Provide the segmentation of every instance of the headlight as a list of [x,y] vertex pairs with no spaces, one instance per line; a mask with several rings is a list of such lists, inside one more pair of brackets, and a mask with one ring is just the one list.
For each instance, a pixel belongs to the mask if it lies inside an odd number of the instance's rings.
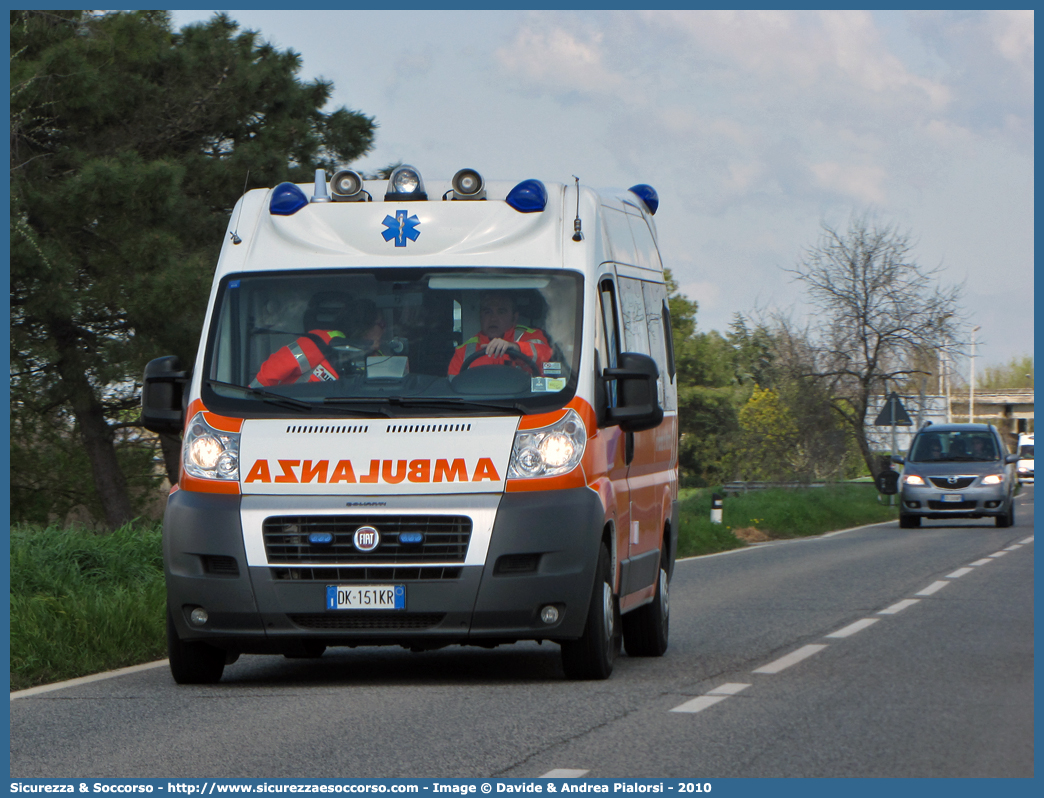
[[1004,474],[992,474],[982,477],[981,483],[985,485],[993,485],[1000,484],[1004,481]]
[[239,481],[239,450],[240,434],[216,430],[205,421],[203,413],[197,413],[191,421],[183,443],[183,463],[186,473],[193,477]]
[[586,444],[586,431],[580,416],[570,408],[561,420],[550,426],[533,430],[521,430],[516,433],[508,473],[508,478],[548,477],[567,473],[575,468],[581,460]]
[[917,486],[922,486],[925,484],[923,479],[919,476],[915,474],[906,474],[908,475],[903,475],[902,480],[904,484],[912,485]]

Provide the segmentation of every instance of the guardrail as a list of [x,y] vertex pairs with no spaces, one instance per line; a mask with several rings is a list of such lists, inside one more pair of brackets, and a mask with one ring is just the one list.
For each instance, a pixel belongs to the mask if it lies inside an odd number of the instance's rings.
[[760,490],[772,488],[787,488],[791,489],[820,488],[830,485],[853,484],[863,484],[874,486],[872,481],[859,482],[853,481],[834,482],[820,481],[809,482],[797,481],[734,481],[722,485],[722,493],[735,495],[754,490]]

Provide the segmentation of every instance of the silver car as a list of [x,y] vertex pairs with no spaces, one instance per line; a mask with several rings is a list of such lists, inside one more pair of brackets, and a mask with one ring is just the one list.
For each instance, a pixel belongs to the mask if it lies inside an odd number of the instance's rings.
[[1009,453],[999,432],[991,424],[948,424],[926,426],[914,438],[907,457],[892,457],[893,461],[905,465],[899,482],[900,502],[899,526],[905,528],[919,527],[922,518],[937,519],[994,517],[997,527],[1008,527],[1014,524],[1014,493],[1018,480],[1013,467],[1019,455]]

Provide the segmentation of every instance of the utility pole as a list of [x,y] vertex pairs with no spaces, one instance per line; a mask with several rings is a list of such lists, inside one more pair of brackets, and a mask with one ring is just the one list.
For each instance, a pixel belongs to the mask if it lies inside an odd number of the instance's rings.
[[969,382],[969,423],[974,423],[974,400],[975,378],[975,348],[976,344],[975,337],[975,333],[981,329],[980,325],[972,328],[971,341],[970,371]]

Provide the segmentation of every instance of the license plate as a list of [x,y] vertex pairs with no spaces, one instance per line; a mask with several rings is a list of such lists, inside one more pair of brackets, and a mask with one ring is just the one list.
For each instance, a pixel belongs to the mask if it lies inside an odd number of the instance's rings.
[[326,589],[326,609],[331,610],[405,610],[405,585],[328,585]]
[[958,503],[963,502],[963,496],[960,494],[942,494],[941,501],[946,502],[953,502]]

